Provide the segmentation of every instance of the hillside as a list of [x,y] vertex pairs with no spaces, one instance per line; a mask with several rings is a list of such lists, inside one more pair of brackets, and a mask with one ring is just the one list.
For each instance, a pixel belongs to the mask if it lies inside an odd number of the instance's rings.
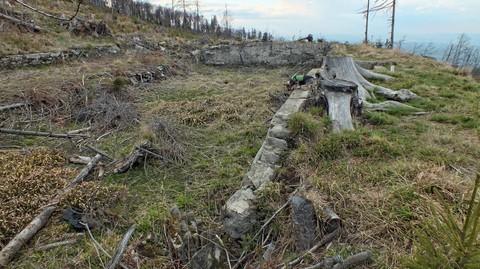
[[[14,257],[7,268],[106,268],[127,230],[133,226],[135,230],[121,256],[120,268],[279,268],[301,256],[300,261],[288,268],[309,268],[327,258],[342,260],[363,251],[371,252],[370,262],[357,268],[428,268],[429,246],[435,249],[436,268],[474,268],[480,252],[476,222],[480,216],[478,201],[469,209],[480,157],[480,83],[452,67],[424,58],[405,54],[395,50],[377,49],[368,46],[336,44],[320,45],[326,55],[346,56],[375,63],[374,71],[394,78],[390,80],[370,80],[376,84],[396,90],[409,89],[419,97],[405,103],[416,110],[392,109],[371,112],[366,108],[353,118],[354,130],[335,132],[322,98],[308,98],[304,107],[287,119],[288,136],[272,180],[255,190],[255,224],[244,236],[234,239],[226,229],[226,205],[234,193],[248,185],[249,170],[259,152],[265,149],[273,122],[291,98],[300,100],[284,85],[293,74],[303,74],[320,67],[316,61],[273,65],[273,60],[251,65],[204,64],[201,59],[216,52],[227,53],[240,46],[240,62],[255,61],[254,57],[242,58],[250,43],[253,48],[273,47],[278,43],[244,42],[157,25],[87,5],[81,5],[79,17],[104,21],[113,34],[105,36],[72,33],[56,21],[11,3],[13,7],[46,31],[34,32],[0,19],[0,57],[83,48],[82,56],[58,59],[52,64],[1,67],[0,76],[0,189],[0,248],[4,248],[36,215],[53,205],[52,213],[45,225]],[[292,198],[302,194],[316,210],[308,247],[301,247]],[[74,15],[76,2],[37,0],[36,7],[54,14]],[[289,50],[261,54],[266,60],[283,54],[290,55],[318,45],[279,43],[278,47],[287,46]],[[325,237],[331,223],[336,224],[336,237],[310,253],[305,251]],[[87,178],[66,193],[61,192],[90,163],[92,168]],[[9,134],[4,130],[45,131],[45,136]],[[318,207],[331,209],[338,217],[324,222]],[[119,47],[116,53],[96,53],[96,48],[105,45]],[[386,100],[373,89],[371,93],[376,99],[364,100],[376,105]],[[457,239],[456,229],[466,223],[466,238]],[[311,90],[317,95],[318,86],[296,87],[297,92]],[[51,133],[64,134],[67,138],[54,138]],[[22,103],[13,109],[3,106]],[[395,63],[395,72],[390,71],[390,63]]]

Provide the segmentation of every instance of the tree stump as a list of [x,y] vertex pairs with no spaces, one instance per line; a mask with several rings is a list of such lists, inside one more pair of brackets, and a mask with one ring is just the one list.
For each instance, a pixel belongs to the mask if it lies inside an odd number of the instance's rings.
[[320,86],[327,102],[326,104],[329,117],[332,123],[333,132],[337,133],[346,130],[354,130],[352,115],[352,107],[357,107],[357,105],[351,105],[358,100],[358,88],[355,83],[343,80],[334,79],[332,80],[321,80]]

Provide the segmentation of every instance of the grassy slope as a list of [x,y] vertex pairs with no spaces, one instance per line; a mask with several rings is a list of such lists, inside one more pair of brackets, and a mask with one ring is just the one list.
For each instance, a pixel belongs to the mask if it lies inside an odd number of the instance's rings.
[[400,267],[402,257],[409,254],[414,240],[414,231],[431,216],[428,204],[439,199],[433,193],[437,188],[452,208],[465,208],[464,200],[473,183],[474,174],[478,169],[478,160],[480,156],[480,109],[479,105],[480,85],[469,78],[456,75],[454,70],[431,61],[387,51],[380,51],[362,47],[341,47],[336,49],[341,54],[352,54],[358,58],[393,60],[399,62],[396,73],[389,74],[397,78],[391,82],[379,84],[396,89],[409,88],[422,97],[410,103],[431,113],[421,116],[402,115],[401,111],[389,113],[366,113],[355,131],[342,134],[326,134],[305,140],[289,158],[290,164],[297,173],[317,187],[345,221],[346,232],[340,240],[340,244],[335,244],[328,252],[348,254],[363,249],[373,248],[377,255],[376,268],[389,268]]
[[[169,208],[176,204],[184,211],[193,211],[195,215],[202,218],[209,229],[219,230],[220,216],[220,208],[229,196],[238,186],[244,173],[259,147],[266,131],[265,122],[272,113],[269,109],[268,94],[282,88],[282,83],[287,77],[288,72],[282,69],[277,70],[259,69],[216,69],[208,67],[197,66],[194,72],[187,77],[181,77],[150,85],[143,89],[138,103],[144,121],[161,117],[168,117],[180,126],[189,153],[187,163],[167,166],[154,162],[144,167],[140,167],[126,174],[110,177],[104,182],[118,186],[127,186],[130,194],[126,201],[118,206],[114,211],[122,216],[115,221],[117,228],[108,234],[101,231],[93,233],[103,246],[111,252],[127,223],[136,222],[139,226],[133,242],[139,243],[140,238],[144,238],[149,234],[157,236],[161,235],[164,222],[169,219]],[[53,268],[69,266],[87,267],[100,265],[90,241],[86,239],[76,246],[39,253],[26,252],[13,267],[32,268],[38,266]],[[128,152],[141,136],[141,132],[132,129],[111,135],[98,146],[115,156],[120,156]],[[146,248],[153,251],[144,255],[155,257],[146,261],[145,268],[169,268],[165,255],[161,250],[166,246],[162,240],[147,243]],[[65,225],[55,221],[42,234],[47,237],[54,237],[50,232],[56,230],[65,231]],[[194,114],[188,114],[192,107],[196,109]],[[213,100],[203,107],[206,99]],[[191,120],[185,120],[187,113]]]
[[[409,253],[414,239],[413,231],[430,216],[426,201],[435,200],[432,190],[439,189],[452,207],[463,208],[463,198],[470,188],[473,171],[477,170],[480,156],[479,121],[480,86],[471,79],[457,75],[454,70],[425,59],[360,47],[339,47],[336,52],[364,59],[392,59],[399,62],[395,80],[384,85],[397,89],[410,88],[423,98],[411,104],[433,113],[416,117],[393,113],[366,113],[355,132],[335,136],[324,131],[316,135],[303,137],[296,150],[286,159],[286,167],[276,183],[265,191],[263,210],[266,217],[285,201],[284,193],[295,179],[302,178],[316,186],[345,221],[346,233],[330,248],[329,253],[348,254],[360,249],[374,249],[377,257],[376,268],[400,267],[400,258]],[[266,121],[272,113],[269,109],[268,93],[279,90],[291,70],[247,69],[218,69],[194,65],[192,74],[149,85],[131,89],[135,94],[134,102],[139,109],[142,121],[168,116],[180,126],[190,156],[186,164],[165,166],[154,162],[123,175],[110,177],[102,184],[108,186],[128,186],[129,196],[111,213],[112,221],[106,228],[95,231],[94,235],[109,252],[113,252],[114,246],[130,223],[135,222],[140,225],[132,243],[142,249],[139,253],[146,257],[142,266],[146,268],[170,267],[162,235],[164,224],[170,221],[168,210],[173,204],[202,217],[206,229],[220,234],[220,208],[237,187],[265,135]],[[103,72],[114,74],[146,65],[171,63],[172,59],[159,56],[143,58],[134,54],[120,59],[94,59],[87,62],[1,72],[0,81],[3,85],[2,100],[13,101],[30,89],[61,95],[65,85],[82,83],[82,77]],[[11,267],[20,268],[99,267],[100,260],[90,240],[86,238],[77,245],[41,252],[26,251]],[[17,32],[0,34],[0,53],[12,53],[51,50],[82,44],[109,43],[109,39],[76,38],[59,29],[45,35]],[[137,127],[113,133],[97,144],[116,157],[124,156],[142,135]],[[35,240],[48,242],[67,231],[67,227],[57,216]],[[116,33],[151,31],[150,26],[126,18],[112,24]],[[2,143],[28,146],[47,145],[55,146],[56,140],[7,137]],[[290,245],[288,217],[286,213],[279,216],[273,226],[278,238]],[[42,120],[40,125],[26,126],[44,129],[63,130],[81,126],[59,120]],[[98,85],[112,85],[113,78],[86,81],[88,90],[99,90]],[[61,1],[40,1],[49,11],[56,12],[62,7],[55,4],[68,5]],[[280,261],[292,254],[281,247],[276,258]],[[323,126],[317,109],[309,113]],[[109,16],[96,10],[90,11],[108,20]],[[39,17],[42,26],[54,23]],[[168,38],[179,33],[157,36]]]

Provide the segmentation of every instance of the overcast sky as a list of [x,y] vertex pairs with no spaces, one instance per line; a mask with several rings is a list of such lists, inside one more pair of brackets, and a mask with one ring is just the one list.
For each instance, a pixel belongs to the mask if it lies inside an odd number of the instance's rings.
[[[364,25],[364,17],[357,12],[366,5],[366,0],[199,0],[202,13],[209,17],[215,14],[221,18],[226,3],[233,19],[232,24],[237,27],[254,27],[263,31],[268,30],[276,36],[290,38],[311,33],[316,37],[323,36],[332,39],[340,39],[352,41],[359,41],[363,39]],[[435,42],[447,42],[453,39],[460,33],[468,33],[474,43],[480,44],[480,0],[397,0],[397,22],[396,27],[397,39],[405,36],[407,41],[414,41],[427,42],[431,40]],[[370,35],[375,39],[386,39],[388,32],[388,16],[385,12],[381,12],[372,17]],[[171,4],[171,0],[147,0],[154,4]]]

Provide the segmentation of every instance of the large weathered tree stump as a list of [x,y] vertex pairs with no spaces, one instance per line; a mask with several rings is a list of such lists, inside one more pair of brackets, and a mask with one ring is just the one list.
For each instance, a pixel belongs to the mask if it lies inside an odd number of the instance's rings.
[[356,84],[352,82],[335,79],[333,80],[321,80],[320,86],[327,102],[327,108],[329,117],[332,123],[333,132],[339,132],[343,130],[354,130],[352,115],[352,104],[358,94],[357,90],[358,88]]

